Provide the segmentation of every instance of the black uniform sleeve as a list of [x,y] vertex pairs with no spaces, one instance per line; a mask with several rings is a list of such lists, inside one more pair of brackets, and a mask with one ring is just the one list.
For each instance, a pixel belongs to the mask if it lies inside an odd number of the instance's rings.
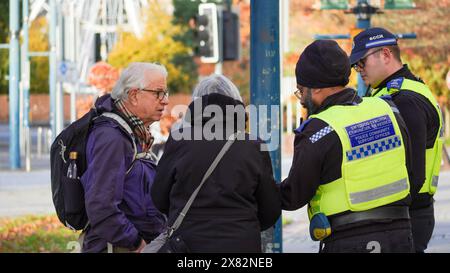
[[175,172],[174,164],[177,158],[176,146],[178,145],[174,142],[170,135],[165,147],[165,151],[163,155],[158,163],[156,175],[151,190],[151,194],[152,200],[156,208],[161,212],[167,215],[169,211],[170,203],[169,199],[170,197],[170,192],[174,182]]
[[[404,120],[402,116],[399,111],[400,111],[393,101],[389,100],[385,100],[391,107],[394,111],[394,113],[395,117],[400,129],[402,137],[404,148],[405,146],[405,151],[406,165],[410,182],[410,184],[412,184],[412,182],[411,182],[414,177],[414,171],[412,163],[413,163],[411,143],[411,141],[408,129]],[[415,192],[416,188],[415,186],[411,185],[411,189],[410,190],[411,193]]]
[[309,138],[329,124],[317,119],[313,119],[300,134],[296,135],[294,143],[294,153],[293,162],[288,176],[280,185],[282,200],[282,209],[287,210],[295,210],[301,208],[309,202],[315,194],[320,185],[333,181],[341,177],[342,149],[338,136],[334,131],[324,136],[314,143]]
[[418,194],[425,180],[425,155],[427,135],[427,117],[421,104],[418,100],[414,99],[414,97],[402,94],[400,94],[392,98],[395,104],[396,104],[408,129],[411,146],[411,155],[410,176],[411,193],[413,197]]
[[273,176],[272,167],[270,156],[267,151],[260,151],[261,155],[261,173],[256,191],[256,197],[258,208],[258,217],[260,224],[262,230],[268,229],[275,224],[281,213],[281,201],[279,191]]

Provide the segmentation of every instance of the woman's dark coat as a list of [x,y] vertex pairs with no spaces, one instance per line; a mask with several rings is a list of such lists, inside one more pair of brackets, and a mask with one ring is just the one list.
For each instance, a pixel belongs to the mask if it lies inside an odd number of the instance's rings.
[[[245,140],[238,140],[232,145],[208,180],[204,184],[187,214],[182,224],[175,234],[180,234],[192,252],[261,252],[260,232],[274,225],[281,212],[281,206],[279,194],[273,177],[271,160],[268,152],[262,150],[263,143],[259,140],[251,140],[251,136],[245,133]],[[194,136],[194,131],[205,127],[211,119],[202,115],[202,111],[194,111],[194,101],[189,107],[192,114],[188,120],[191,126],[184,127],[172,132],[165,147],[165,151],[157,167],[157,173],[151,192],[152,199],[156,207],[162,212],[168,215],[168,223],[172,224],[193,192],[200,183],[204,174],[227,140],[175,140],[182,132],[186,136]],[[226,105],[239,105],[243,107],[242,103],[226,96],[218,94],[210,94],[197,99],[196,103],[200,105],[202,110],[209,105],[218,105],[225,114]],[[237,121],[237,115],[230,114],[222,118],[214,116],[222,124],[227,124],[232,120]]]

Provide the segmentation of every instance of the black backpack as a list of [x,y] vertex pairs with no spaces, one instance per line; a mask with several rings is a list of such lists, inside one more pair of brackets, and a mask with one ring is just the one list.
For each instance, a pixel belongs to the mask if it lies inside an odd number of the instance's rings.
[[[52,198],[58,218],[67,227],[73,230],[82,230],[86,228],[89,223],[85,207],[84,190],[79,177],[81,177],[87,168],[86,155],[86,147],[88,132],[95,119],[104,116],[116,120],[128,133],[133,143],[135,154],[133,161],[127,173],[130,171],[137,156],[137,150],[132,133],[131,128],[121,117],[116,114],[107,112],[99,115],[96,109],[94,107],[82,117],[71,124],[58,135],[52,144],[50,153]],[[66,177],[69,165],[69,154],[74,151],[78,153],[76,161],[77,167],[77,179],[73,179]]]

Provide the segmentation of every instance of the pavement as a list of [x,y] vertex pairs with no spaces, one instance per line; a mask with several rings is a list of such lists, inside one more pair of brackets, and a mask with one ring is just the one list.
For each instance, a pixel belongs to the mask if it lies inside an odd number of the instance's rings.
[[[55,213],[52,201],[50,181],[50,170],[49,153],[38,156],[34,152],[31,159],[31,171],[27,172],[20,170],[9,170],[7,141],[5,146],[5,133],[4,126],[0,125],[0,218],[5,217],[15,217],[25,215],[42,215]],[[438,190],[435,196],[435,216],[436,222],[434,232],[428,248],[426,252],[441,252],[450,253],[450,171],[441,172]],[[283,211],[283,217],[287,218],[289,223],[283,227],[283,251],[286,253],[313,253],[318,252],[318,243],[311,240],[309,236],[309,223],[305,207],[296,211]],[[284,178],[288,174],[292,161],[292,157],[282,157],[282,175]],[[32,136],[37,134],[32,132]]]
[[0,170],[0,217],[15,217],[25,215],[41,215],[55,213],[54,207],[53,207],[50,183],[50,169],[40,169],[29,172],[19,171],[10,171]]
[[[450,253],[450,171],[441,172],[440,176],[438,189],[435,195],[435,202],[434,206],[435,210],[435,226],[433,234],[428,246],[427,253]],[[283,253],[317,253],[319,248],[319,243],[311,240],[309,234],[309,223],[306,210],[307,209],[303,208],[293,212],[289,211],[283,211],[283,216],[293,221],[290,224],[283,226]]]

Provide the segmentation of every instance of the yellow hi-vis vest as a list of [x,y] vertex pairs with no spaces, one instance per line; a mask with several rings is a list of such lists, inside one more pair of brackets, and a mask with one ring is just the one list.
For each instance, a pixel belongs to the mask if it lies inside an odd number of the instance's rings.
[[319,186],[308,207],[308,212],[310,220],[314,214],[321,212],[328,216],[347,211],[363,211],[389,204],[404,198],[409,194],[409,180],[406,166],[405,149],[400,130],[392,109],[388,103],[379,98],[364,98],[360,104],[344,106],[333,106],[318,114],[310,117],[323,120],[337,133],[342,145],[343,157],[341,169],[342,177],[329,183]]
[[419,193],[427,193],[432,195],[436,192],[438,183],[441,164],[443,141],[440,134],[442,127],[442,114],[438,104],[435,98],[428,87],[424,83],[403,78],[397,78],[387,83],[387,86],[373,95],[378,96],[390,95],[401,90],[404,91],[411,91],[423,95],[435,108],[439,117],[439,129],[433,147],[426,150],[426,166],[425,181]]

